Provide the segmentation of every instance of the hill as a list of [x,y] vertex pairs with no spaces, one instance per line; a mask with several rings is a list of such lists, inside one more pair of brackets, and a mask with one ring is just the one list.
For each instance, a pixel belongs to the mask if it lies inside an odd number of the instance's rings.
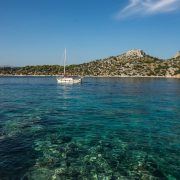
[[[143,50],[131,50],[123,54],[117,56],[113,56],[103,59],[93,61],[77,65],[71,65],[66,67],[67,76],[68,75],[93,76],[169,76],[180,76],[180,58],[179,54],[168,60],[163,60],[146,54]],[[12,68],[10,67],[0,67],[0,75],[56,75],[63,74],[63,67],[56,65],[44,65],[42,66],[29,66]]]
[[146,53],[141,50],[131,50],[119,56],[113,56],[102,60],[98,60],[87,63],[81,64],[68,69],[68,73],[70,74],[86,76],[140,76],[173,76],[179,74],[180,74],[180,56],[167,60],[158,59],[158,58],[147,55]]

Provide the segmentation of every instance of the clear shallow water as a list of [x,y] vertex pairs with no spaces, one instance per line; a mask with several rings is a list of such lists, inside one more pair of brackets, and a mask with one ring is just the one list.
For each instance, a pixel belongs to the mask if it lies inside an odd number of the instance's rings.
[[52,179],[105,179],[109,180],[120,179],[180,179],[180,80],[175,79],[129,78],[85,78],[82,84],[76,85],[57,85],[54,77],[2,77],[0,80],[0,179],[31,179],[35,180]]

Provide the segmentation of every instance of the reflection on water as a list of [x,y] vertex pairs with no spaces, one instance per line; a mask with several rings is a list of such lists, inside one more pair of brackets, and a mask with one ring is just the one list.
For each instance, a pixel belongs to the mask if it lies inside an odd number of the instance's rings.
[[0,179],[99,179],[180,179],[179,171],[180,163],[180,136],[179,132],[180,106],[180,81],[176,79],[128,78],[84,78],[82,84],[68,85],[64,85],[56,84],[56,79],[52,77],[0,77],[0,171]]

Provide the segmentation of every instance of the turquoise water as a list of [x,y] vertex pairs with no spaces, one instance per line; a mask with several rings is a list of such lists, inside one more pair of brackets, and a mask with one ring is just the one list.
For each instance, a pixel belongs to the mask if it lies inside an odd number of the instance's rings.
[[87,78],[83,79],[83,83],[78,85],[57,85],[54,77],[0,77],[0,179],[4,180],[8,179],[12,180],[17,179],[27,180],[70,179],[92,179],[105,180],[128,179],[149,179],[153,180],[162,179],[167,179],[171,180],[180,179],[180,80],[176,79],[130,78]]

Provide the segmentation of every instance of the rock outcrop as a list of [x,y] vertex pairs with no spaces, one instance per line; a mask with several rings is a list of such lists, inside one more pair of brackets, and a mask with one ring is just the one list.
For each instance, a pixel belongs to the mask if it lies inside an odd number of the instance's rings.
[[180,51],[178,51],[173,58],[177,58],[180,57]]
[[145,52],[142,51],[144,50],[136,49],[132,49],[134,50],[130,50],[125,53],[125,56],[128,57],[137,58],[141,58],[145,56]]

